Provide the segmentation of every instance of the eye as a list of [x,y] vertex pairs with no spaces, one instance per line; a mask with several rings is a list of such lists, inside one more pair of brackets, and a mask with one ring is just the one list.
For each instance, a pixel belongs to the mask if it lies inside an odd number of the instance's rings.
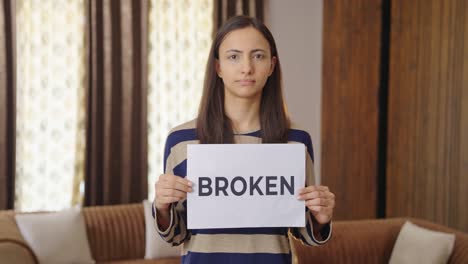
[[228,59],[230,60],[234,60],[238,59],[238,55],[237,54],[233,54],[229,56]]
[[264,58],[265,56],[262,54],[255,54],[254,57],[255,59],[260,60]]

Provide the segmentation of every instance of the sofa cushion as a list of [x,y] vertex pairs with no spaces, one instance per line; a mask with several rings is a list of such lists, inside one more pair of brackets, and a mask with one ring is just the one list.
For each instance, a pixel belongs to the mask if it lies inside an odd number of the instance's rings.
[[51,213],[31,214],[16,214],[15,218],[22,235],[34,252],[41,263],[46,263],[50,264],[57,263],[94,263],[94,260],[92,259],[87,237],[84,220],[80,208],[72,208],[63,211]]
[[419,263],[447,263],[453,249],[456,235],[452,234],[434,231],[420,227],[408,221],[407,220],[401,229],[394,246],[389,263],[392,264]]
[[181,246],[173,247],[162,239],[158,233],[155,226],[155,221],[152,215],[152,202],[145,200],[144,202],[143,200],[145,219],[145,232],[146,245],[145,252],[145,259],[154,259],[170,257],[179,256],[181,255]]

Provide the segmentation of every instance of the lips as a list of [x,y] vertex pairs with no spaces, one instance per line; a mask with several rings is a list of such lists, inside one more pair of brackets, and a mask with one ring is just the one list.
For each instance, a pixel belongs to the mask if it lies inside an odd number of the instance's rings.
[[239,83],[243,86],[249,86],[255,84],[255,80],[245,79],[241,80],[238,80]]

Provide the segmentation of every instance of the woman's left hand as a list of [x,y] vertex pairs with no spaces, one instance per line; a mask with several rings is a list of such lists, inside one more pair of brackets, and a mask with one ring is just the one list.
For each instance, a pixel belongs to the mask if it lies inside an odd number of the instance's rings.
[[298,200],[304,200],[307,207],[314,217],[318,224],[326,224],[331,221],[335,204],[335,195],[331,192],[327,186],[320,186],[312,185],[299,190]]

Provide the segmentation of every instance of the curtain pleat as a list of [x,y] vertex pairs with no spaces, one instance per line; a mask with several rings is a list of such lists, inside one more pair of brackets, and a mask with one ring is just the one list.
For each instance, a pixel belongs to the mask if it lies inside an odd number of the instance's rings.
[[213,33],[213,37],[217,31],[222,25],[226,21],[230,18],[237,15],[246,15],[257,18],[263,22],[264,16],[264,5],[263,0],[214,0],[214,11],[213,16],[214,22]]
[[85,205],[102,205],[140,202],[147,197],[147,105],[147,75],[148,1],[112,0],[102,0],[98,1],[89,1],[89,28],[88,37],[89,41],[88,94],[87,147],[85,186]]
[[9,0],[1,0],[0,3],[0,210],[7,209],[13,209],[14,205],[15,181],[15,130],[16,124],[15,115],[16,95],[15,91],[16,85],[15,79],[16,71],[15,54],[16,56],[15,41],[15,1]]

